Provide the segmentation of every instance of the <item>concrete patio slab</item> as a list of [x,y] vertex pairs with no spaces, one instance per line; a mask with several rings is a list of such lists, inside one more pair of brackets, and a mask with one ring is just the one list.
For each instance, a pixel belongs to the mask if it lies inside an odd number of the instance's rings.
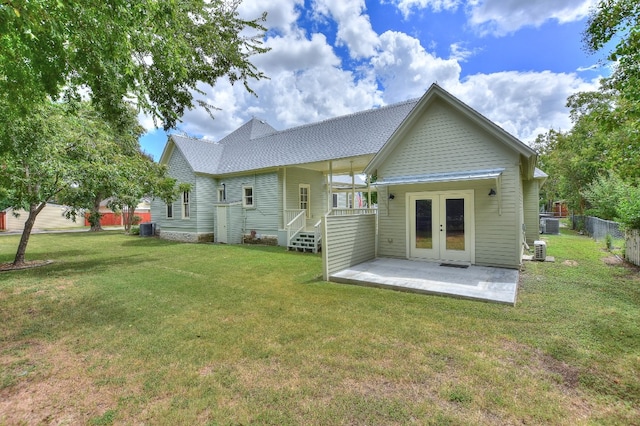
[[519,270],[479,266],[472,265],[467,267],[442,266],[438,263],[386,258],[377,258],[330,275],[330,281],[342,283],[370,286],[420,293],[443,295],[516,305],[519,274]]

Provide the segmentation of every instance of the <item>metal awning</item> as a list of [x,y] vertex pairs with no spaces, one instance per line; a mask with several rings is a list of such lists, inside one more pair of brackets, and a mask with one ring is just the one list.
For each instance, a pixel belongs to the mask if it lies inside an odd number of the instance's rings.
[[372,186],[405,185],[409,184],[432,183],[462,181],[467,181],[497,179],[501,176],[505,169],[503,168],[496,169],[490,169],[470,171],[457,172],[435,173],[423,175],[385,178],[372,184]]

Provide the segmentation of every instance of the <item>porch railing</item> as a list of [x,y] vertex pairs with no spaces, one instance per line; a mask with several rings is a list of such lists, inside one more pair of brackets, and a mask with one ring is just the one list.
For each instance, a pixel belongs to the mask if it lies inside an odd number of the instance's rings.
[[377,208],[335,208],[330,211],[328,215],[333,216],[359,215],[364,214],[377,214]]
[[314,226],[315,247],[315,252],[317,252],[318,247],[320,244],[321,238],[322,240],[321,225],[322,221],[320,219]]
[[287,239],[288,245],[292,240],[296,234],[304,228],[306,224],[306,210],[285,210],[285,218],[287,221],[286,227],[287,233]]

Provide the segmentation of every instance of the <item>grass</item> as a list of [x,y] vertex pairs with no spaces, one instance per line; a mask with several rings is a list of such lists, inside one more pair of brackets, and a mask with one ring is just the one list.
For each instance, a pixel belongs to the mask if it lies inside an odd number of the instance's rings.
[[[457,425],[530,424],[638,424],[640,409],[640,280],[637,270],[601,260],[609,255],[590,239],[570,233],[548,237],[548,254],[556,257],[556,263],[527,263],[522,276],[517,307],[322,282],[320,256],[291,252],[275,247],[182,244],[109,232],[95,235],[89,233],[32,235],[26,259],[51,259],[56,262],[43,268],[0,273],[0,425],[53,423],[106,425],[113,424],[453,424]],[[0,263],[12,260],[19,236],[1,236]]]

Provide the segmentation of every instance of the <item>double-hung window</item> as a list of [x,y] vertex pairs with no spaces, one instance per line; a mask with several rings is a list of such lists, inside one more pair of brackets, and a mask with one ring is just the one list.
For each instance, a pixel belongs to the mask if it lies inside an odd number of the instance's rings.
[[243,194],[242,203],[244,208],[255,208],[254,190],[253,186],[243,186]]
[[183,219],[187,219],[190,218],[190,193],[189,191],[185,191],[182,195],[182,215]]
[[168,203],[166,206],[166,218],[168,219],[172,219],[173,217],[173,205],[172,203]]

